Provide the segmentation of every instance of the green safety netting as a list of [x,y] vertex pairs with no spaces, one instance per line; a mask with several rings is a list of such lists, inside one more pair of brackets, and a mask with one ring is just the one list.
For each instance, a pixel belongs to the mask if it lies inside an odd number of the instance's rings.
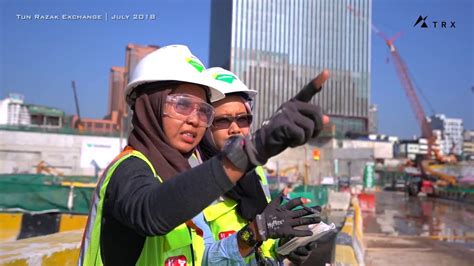
[[94,188],[90,187],[80,187],[60,184],[64,181],[90,183],[96,180],[92,177],[86,177],[82,176],[72,177],[62,177],[45,175],[27,174],[4,174],[0,176],[0,211],[46,212],[55,212],[68,213],[87,214],[89,210],[90,202]]

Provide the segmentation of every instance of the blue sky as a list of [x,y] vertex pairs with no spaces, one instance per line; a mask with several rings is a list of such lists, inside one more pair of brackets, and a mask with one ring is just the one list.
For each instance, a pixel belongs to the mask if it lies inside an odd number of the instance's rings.
[[[129,43],[165,45],[179,43],[188,45],[194,53],[207,65],[209,52],[210,0],[107,1],[47,0],[36,1],[0,0],[0,97],[4,98],[11,92],[24,93],[26,102],[60,108],[70,114],[75,113],[74,100],[70,82],[75,79],[78,91],[82,117],[103,117],[107,111],[108,87],[108,75],[111,66],[123,66],[125,61],[125,47]],[[418,85],[437,112],[464,119],[465,128],[474,129],[474,95],[471,89],[474,85],[474,0],[373,0],[373,24],[390,36],[402,30],[402,35],[394,42]],[[384,41],[373,34],[372,41],[372,102],[379,106],[379,133],[409,137],[420,132],[417,122],[396,74],[394,65],[386,60],[390,55]],[[157,20],[95,21],[47,21],[18,19],[16,15],[53,14],[105,14],[112,15],[155,14]],[[432,20],[451,22],[455,21],[456,29],[433,28]],[[429,29],[412,27],[419,15],[428,16]],[[431,114],[430,109],[425,104],[425,113]]]

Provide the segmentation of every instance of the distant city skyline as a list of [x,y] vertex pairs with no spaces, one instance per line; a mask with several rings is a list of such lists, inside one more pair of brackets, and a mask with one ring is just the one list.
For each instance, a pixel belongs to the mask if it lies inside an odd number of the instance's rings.
[[[2,13],[0,20],[0,97],[5,98],[10,93],[20,93],[25,95],[25,102],[59,108],[70,114],[76,114],[70,80],[76,80],[82,117],[101,118],[107,114],[110,69],[114,66],[125,66],[125,46],[130,43],[150,45],[186,44],[207,65],[209,60],[210,0],[188,1],[72,1],[65,2],[47,1],[18,1],[0,1]],[[474,2],[469,0],[421,0],[381,1],[373,0],[372,22],[390,37],[402,30],[401,36],[395,40],[395,44],[414,78],[415,84],[423,89],[423,96],[418,92],[427,116],[433,115],[423,98],[428,98],[435,112],[444,114],[448,117],[464,119],[464,128],[474,130],[474,98],[472,89],[474,82]],[[378,105],[379,133],[407,138],[420,133],[420,129],[399,81],[391,60],[386,60],[389,56],[389,51],[383,40],[372,32],[371,85],[371,103]],[[18,15],[36,15],[107,15],[108,20],[71,20],[19,19]],[[427,16],[427,29],[414,25],[420,15]],[[434,28],[434,21],[447,21],[448,28]],[[130,15],[126,20],[112,20],[113,15]],[[452,20],[457,28],[449,28]]]

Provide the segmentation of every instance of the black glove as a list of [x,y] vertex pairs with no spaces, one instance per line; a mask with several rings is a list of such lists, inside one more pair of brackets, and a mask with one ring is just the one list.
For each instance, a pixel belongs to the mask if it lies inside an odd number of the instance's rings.
[[[256,220],[257,229],[260,236],[260,240],[264,241],[269,238],[275,239],[285,237],[299,237],[312,235],[312,230],[297,229],[294,227],[319,223],[321,219],[318,212],[307,208],[303,209],[293,210],[295,207],[304,205],[301,198],[292,199],[282,206],[281,204],[283,197],[282,192],[278,197],[271,202],[260,215],[257,215]],[[314,215],[311,217],[303,217],[308,215]],[[315,212],[319,215],[314,216]]]
[[312,251],[317,248],[317,241],[313,241],[306,245],[307,246],[302,246],[297,248],[288,254],[287,257],[293,264],[298,265],[302,264],[303,263],[308,259],[311,254]]
[[282,104],[272,117],[264,122],[262,127],[255,132],[251,137],[233,136],[227,140],[223,148],[223,154],[238,168],[243,171],[247,171],[258,165],[262,165],[266,163],[269,158],[278,154],[289,147],[295,147],[304,144],[311,138],[318,136],[323,127],[322,113],[319,106],[308,103],[315,94],[321,90],[321,88],[315,88],[312,80],[292,99]]
[[264,122],[261,128],[252,135],[253,143],[257,152],[256,156],[259,164],[265,164],[269,158],[278,154],[289,147],[295,147],[306,143],[309,139],[314,138],[319,135],[323,127],[323,122],[321,110],[319,106],[309,103],[313,95],[321,90],[314,87],[313,82],[310,82],[292,99],[282,104],[272,117]]
[[[318,244],[326,242],[331,240],[337,235],[337,231],[335,230],[327,233],[318,239],[305,245],[306,246],[299,247],[294,250],[287,255],[286,256],[293,264],[298,265],[302,264],[308,259],[311,254],[311,252],[317,248]],[[283,244],[287,242],[284,240],[280,240],[279,246],[283,245]],[[285,239],[288,240],[290,239]]]

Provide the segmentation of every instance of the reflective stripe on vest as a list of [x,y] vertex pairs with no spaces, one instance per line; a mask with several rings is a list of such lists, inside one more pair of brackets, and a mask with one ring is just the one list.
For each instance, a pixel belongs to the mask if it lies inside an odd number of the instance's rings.
[[[157,179],[161,182],[163,182],[161,178],[157,175],[151,163],[143,154],[138,151],[127,149],[116,158],[108,167],[98,184],[93,197],[90,216],[89,216],[83,239],[79,261],[79,265],[103,265],[101,256],[100,245],[100,238],[103,202],[108,184],[113,173],[120,163],[131,156],[134,156],[143,160],[150,168]],[[193,265],[192,242],[190,231],[185,224],[181,224],[164,236],[147,237],[141,254],[136,265]]]
[[268,183],[268,180],[265,174],[265,172],[262,166],[257,166],[255,169],[255,170],[257,174],[260,178],[260,182],[262,186],[262,188],[266,196],[267,202],[270,202],[271,200],[271,195]]

